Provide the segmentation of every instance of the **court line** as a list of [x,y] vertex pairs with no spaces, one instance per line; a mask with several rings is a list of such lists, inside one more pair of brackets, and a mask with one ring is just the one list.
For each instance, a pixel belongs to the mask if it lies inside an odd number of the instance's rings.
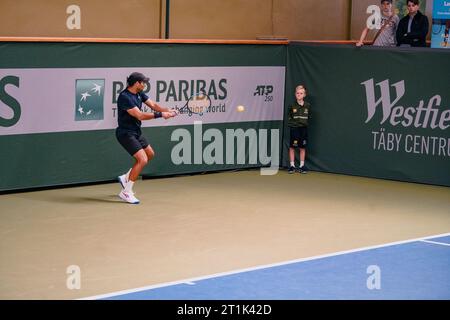
[[419,240],[422,242],[434,244],[446,246],[450,246],[450,244],[448,243],[439,242],[435,241],[427,240]]
[[431,242],[426,239],[450,236],[450,232],[449,233],[441,234],[417,238],[399,241],[378,245],[363,247],[355,249],[340,251],[328,254],[314,256],[281,262],[240,269],[198,277],[151,285],[137,288],[118,291],[105,294],[98,295],[81,298],[76,300],[92,300],[108,298],[128,294],[159,288],[175,285],[184,284],[194,284],[199,281],[209,279],[225,276],[241,273],[276,267],[296,263],[314,260],[324,258],[347,254],[381,248],[391,246],[404,244],[421,241],[422,242]]

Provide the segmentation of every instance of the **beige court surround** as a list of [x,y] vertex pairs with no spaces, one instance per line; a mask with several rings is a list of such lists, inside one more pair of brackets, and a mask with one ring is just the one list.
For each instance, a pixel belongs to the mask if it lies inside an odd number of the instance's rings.
[[[141,205],[126,205],[117,196],[121,186],[117,183],[0,195],[0,299],[74,299],[245,268],[369,246],[450,232],[450,188],[444,187],[314,172],[290,175],[284,170],[273,176],[261,176],[258,170],[251,170],[144,180],[136,182],[135,189]],[[75,264],[81,268],[81,290],[68,290],[66,268]]]

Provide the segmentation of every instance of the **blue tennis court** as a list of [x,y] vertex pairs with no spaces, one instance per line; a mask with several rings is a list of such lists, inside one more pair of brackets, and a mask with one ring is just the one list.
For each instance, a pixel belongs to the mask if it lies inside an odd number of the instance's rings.
[[87,298],[95,299],[136,300],[146,299],[151,300],[283,300],[317,299],[322,300],[334,299],[368,300],[391,299],[431,299],[446,300],[450,299],[450,233],[431,237],[415,239],[302,259],[209,276],[124,291]]

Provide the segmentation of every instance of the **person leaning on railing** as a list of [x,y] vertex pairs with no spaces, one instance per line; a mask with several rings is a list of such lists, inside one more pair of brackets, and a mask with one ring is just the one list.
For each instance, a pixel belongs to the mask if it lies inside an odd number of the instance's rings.
[[[380,4],[381,12],[381,27],[376,34],[373,41],[373,46],[396,46],[396,31],[400,18],[392,12],[392,0],[381,0],[381,6]],[[356,44],[357,47],[361,47],[369,31],[367,26],[362,32],[361,36],[359,40]]]

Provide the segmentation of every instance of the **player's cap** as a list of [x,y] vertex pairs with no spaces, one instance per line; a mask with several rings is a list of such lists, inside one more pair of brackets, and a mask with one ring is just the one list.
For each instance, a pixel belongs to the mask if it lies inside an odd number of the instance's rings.
[[127,79],[127,81],[128,85],[132,86],[133,84],[137,82],[143,81],[147,82],[150,79],[143,74],[138,72],[134,72],[130,74],[130,75]]

